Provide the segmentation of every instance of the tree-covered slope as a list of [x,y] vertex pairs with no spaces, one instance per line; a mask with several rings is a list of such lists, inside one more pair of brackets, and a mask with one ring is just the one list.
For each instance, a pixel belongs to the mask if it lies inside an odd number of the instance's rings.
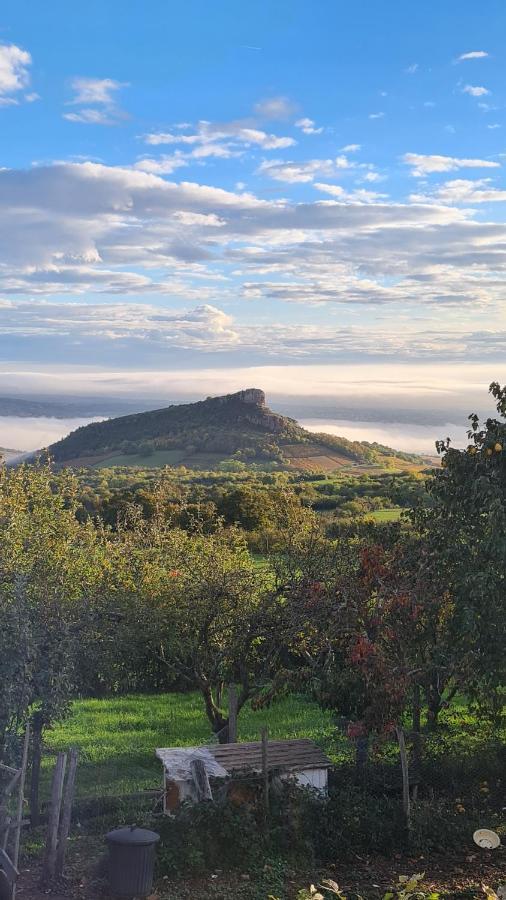
[[162,450],[183,449],[187,454],[210,453],[229,455],[240,453],[242,459],[267,459],[280,461],[292,455],[288,448],[296,446],[306,447],[310,454],[312,446],[323,447],[351,461],[360,462],[375,462],[384,454],[384,450],[370,445],[324,434],[314,435],[299,426],[295,420],[271,411],[266,405],[264,392],[255,388],[190,404],[183,404],[111,419],[81,427],[50,447],[50,454],[56,462],[61,463],[120,453],[128,454],[139,453],[147,454]]

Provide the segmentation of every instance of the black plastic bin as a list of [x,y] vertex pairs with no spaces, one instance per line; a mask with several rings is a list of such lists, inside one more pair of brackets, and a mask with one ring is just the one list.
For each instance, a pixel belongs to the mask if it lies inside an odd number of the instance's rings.
[[155,832],[135,826],[117,828],[111,831],[105,836],[109,849],[109,882],[112,893],[119,897],[128,898],[134,898],[148,896],[152,891],[156,844],[160,840],[160,836]]

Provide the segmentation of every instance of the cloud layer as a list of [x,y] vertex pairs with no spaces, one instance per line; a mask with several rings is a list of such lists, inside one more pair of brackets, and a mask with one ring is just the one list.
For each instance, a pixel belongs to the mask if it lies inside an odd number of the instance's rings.
[[[216,305],[244,299],[274,303],[366,305],[445,306],[464,304],[473,309],[501,302],[505,290],[506,225],[477,219],[465,205],[504,199],[504,193],[484,179],[447,182],[433,190],[415,195],[406,203],[392,202],[379,193],[317,181],[314,187],[332,198],[298,202],[278,199],[265,200],[245,191],[234,192],[192,182],[173,182],[145,172],[93,163],[63,163],[24,170],[0,170],[0,296],[106,294],[127,295],[158,294],[177,301]],[[455,163],[485,162],[409,155],[413,167],[437,165],[445,172]]]

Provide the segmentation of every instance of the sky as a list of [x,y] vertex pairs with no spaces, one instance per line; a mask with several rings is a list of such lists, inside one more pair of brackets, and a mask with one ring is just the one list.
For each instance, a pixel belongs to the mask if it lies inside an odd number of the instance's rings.
[[336,397],[354,402],[454,410],[484,395],[491,380],[506,381],[506,326],[504,304],[506,273],[506,9],[503,0],[428,0],[424,3],[324,0],[258,0],[254,3],[150,0],[90,0],[85,4],[3,0],[0,11],[0,391],[165,394],[172,399],[254,386],[293,397]]

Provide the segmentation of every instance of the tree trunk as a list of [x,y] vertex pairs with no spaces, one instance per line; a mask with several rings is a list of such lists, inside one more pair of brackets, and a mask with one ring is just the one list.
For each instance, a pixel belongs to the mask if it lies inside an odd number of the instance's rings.
[[236,688],[234,684],[229,684],[228,689],[228,739],[230,743],[235,743],[237,740],[237,724],[238,704],[238,700]]
[[406,837],[407,843],[409,843],[410,831],[410,805],[409,782],[409,772],[408,759],[406,750],[404,733],[401,727],[396,727],[396,734],[399,746],[402,778],[402,799],[405,824]]
[[218,683],[216,690],[216,705],[221,708],[223,699],[223,695],[224,685],[223,681],[222,681]]
[[436,678],[433,678],[429,684],[427,691],[427,704],[428,708],[427,713],[427,726],[429,731],[435,731],[438,726],[438,718],[442,702]]
[[224,744],[228,742],[228,717],[223,716],[221,711],[214,701],[211,686],[206,682],[201,682],[201,692],[203,696],[205,705],[206,713],[214,734],[217,736],[219,743]]
[[413,735],[412,768],[413,782],[412,795],[414,800],[417,800],[418,790],[418,786],[421,778],[422,756],[421,717],[421,693],[419,684],[414,684],[413,690],[412,725]]

